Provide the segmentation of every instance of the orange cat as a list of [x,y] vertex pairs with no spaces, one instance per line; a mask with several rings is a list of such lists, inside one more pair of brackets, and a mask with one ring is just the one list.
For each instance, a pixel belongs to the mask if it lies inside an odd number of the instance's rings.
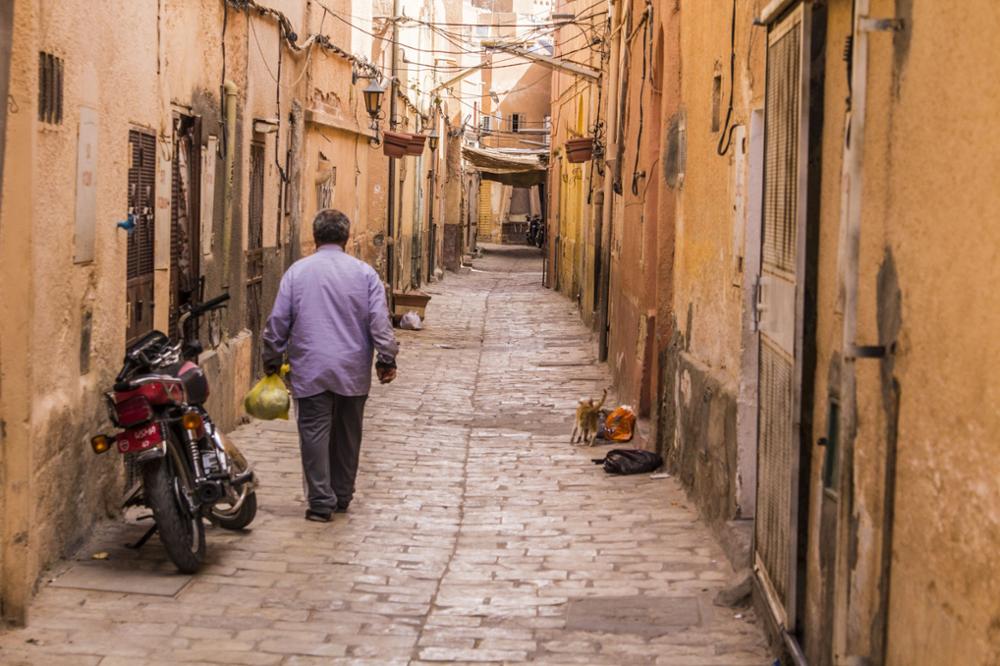
[[571,435],[571,443],[584,442],[589,446],[593,445],[598,429],[600,409],[604,406],[608,391],[605,387],[602,397],[599,402],[593,399],[581,398],[576,409],[574,430]]

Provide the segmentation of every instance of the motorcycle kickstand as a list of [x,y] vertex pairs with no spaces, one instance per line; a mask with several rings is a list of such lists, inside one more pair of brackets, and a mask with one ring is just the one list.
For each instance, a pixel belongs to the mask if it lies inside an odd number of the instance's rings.
[[125,547],[135,550],[141,549],[156,532],[158,528],[157,524],[154,523],[136,543],[132,544],[125,544]]

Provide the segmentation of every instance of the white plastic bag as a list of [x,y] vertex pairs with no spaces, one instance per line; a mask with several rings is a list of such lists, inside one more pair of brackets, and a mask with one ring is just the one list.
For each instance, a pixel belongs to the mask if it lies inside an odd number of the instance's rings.
[[416,312],[411,310],[403,315],[400,320],[400,328],[406,330],[422,330],[422,323],[420,317]]

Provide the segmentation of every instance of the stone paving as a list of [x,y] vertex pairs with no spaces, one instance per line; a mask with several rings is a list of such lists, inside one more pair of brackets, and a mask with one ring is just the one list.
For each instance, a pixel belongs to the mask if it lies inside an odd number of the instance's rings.
[[[487,253],[469,272],[434,285],[425,330],[398,332],[403,345],[397,382],[372,388],[358,490],[351,512],[326,525],[304,521],[299,459],[293,426],[286,422],[254,422],[233,434],[259,471],[261,511],[251,530],[236,534],[207,529],[209,564],[189,582],[173,573],[155,537],[138,555],[120,545],[142,534],[143,524],[117,522],[101,529],[76,559],[50,573],[32,608],[29,627],[0,635],[0,664],[116,665],[193,663],[266,665],[475,663],[759,665],[772,663],[753,611],[717,608],[710,601],[731,574],[727,561],[673,478],[610,477],[589,461],[607,449],[573,447],[568,442],[576,399],[599,393],[609,383],[607,370],[596,362],[593,341],[570,302],[540,287],[539,256],[525,248]],[[105,575],[126,572],[150,583],[141,593],[56,587],[68,567],[102,568]],[[184,586],[174,596],[157,592],[164,581]],[[109,560],[90,562],[91,552],[108,550]]]

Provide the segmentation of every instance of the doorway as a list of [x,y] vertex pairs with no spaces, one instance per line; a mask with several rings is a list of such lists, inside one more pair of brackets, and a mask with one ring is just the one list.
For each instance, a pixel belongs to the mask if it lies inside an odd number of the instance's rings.
[[756,521],[754,537],[754,569],[768,606],[779,628],[791,637],[797,633],[804,586],[805,492],[809,477],[808,447],[803,446],[801,424],[803,390],[805,294],[807,250],[808,170],[810,127],[810,3],[801,3],[768,29],[764,132],[764,170],[760,266],[756,307],[759,329],[759,345]]
[[171,201],[170,252],[170,312],[169,322],[171,332],[179,336],[183,333],[175,330],[181,307],[201,300],[200,255],[201,226],[200,221],[201,139],[201,119],[177,113],[174,118]]
[[263,238],[263,219],[265,168],[265,144],[261,141],[252,141],[250,148],[249,191],[248,212],[247,246],[245,254],[246,270],[246,279],[245,283],[247,295],[246,326],[252,334],[253,345],[252,356],[252,378],[255,379],[263,373],[260,338],[263,326],[262,313],[264,261]]

